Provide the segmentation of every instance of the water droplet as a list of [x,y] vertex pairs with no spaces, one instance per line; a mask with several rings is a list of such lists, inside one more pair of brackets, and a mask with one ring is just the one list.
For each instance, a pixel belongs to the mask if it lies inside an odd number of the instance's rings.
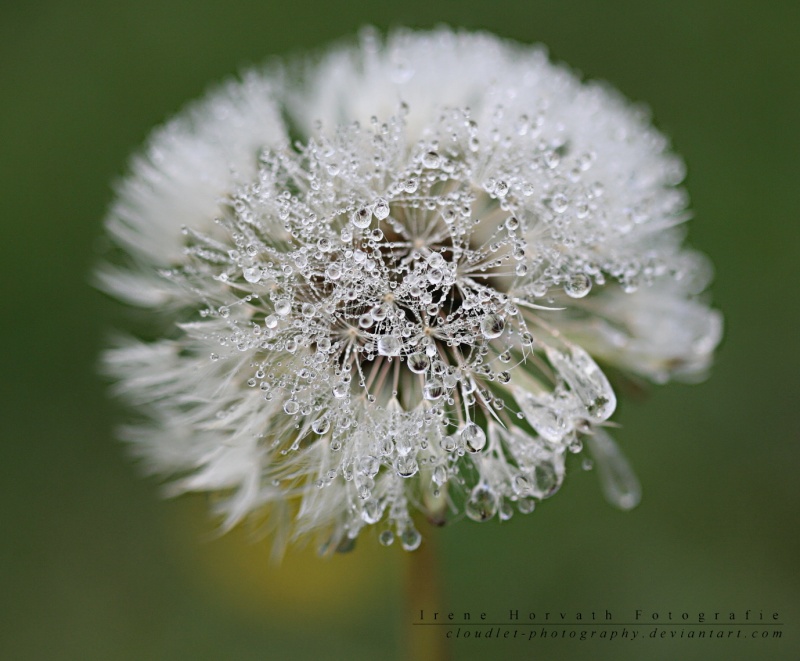
[[513,478],[512,483],[512,487],[514,491],[517,495],[526,495],[530,490],[530,482],[526,476],[519,474]]
[[397,474],[401,477],[406,479],[411,477],[417,473],[419,469],[417,462],[414,456],[409,454],[410,455],[401,455],[396,458],[394,462],[394,467]]
[[391,545],[394,541],[395,536],[392,531],[387,529],[382,531],[379,536],[379,543],[383,546],[387,547]]
[[423,390],[423,395],[426,400],[433,401],[440,399],[445,394],[446,390],[442,381],[437,378],[433,378],[426,381]]
[[512,518],[513,514],[513,510],[510,503],[508,501],[502,500],[498,509],[498,516],[501,521],[506,521]]
[[589,276],[582,273],[572,275],[565,285],[564,290],[567,295],[573,298],[583,298],[589,293],[592,287],[592,282]]
[[379,322],[385,319],[388,315],[390,307],[386,303],[382,303],[375,306],[370,312],[371,315],[374,320]]
[[600,422],[607,419],[614,411],[616,407],[616,397],[606,377],[586,351],[577,345],[569,345],[569,356],[554,348],[545,345],[548,358],[559,374],[569,385],[571,389],[583,404],[590,419]]
[[502,180],[497,180],[494,190],[494,193],[497,197],[502,198],[506,196],[509,190],[509,186],[506,182]]
[[328,279],[335,281],[341,277],[341,266],[337,263],[331,263],[326,269],[325,273]]
[[568,198],[562,193],[558,193],[553,196],[551,203],[553,210],[557,213],[562,213],[566,211],[568,207]]
[[434,252],[430,254],[427,260],[428,265],[432,268],[436,269],[440,269],[445,266],[446,261],[444,257],[438,252]]
[[377,346],[378,354],[386,356],[394,356],[399,355],[402,347],[401,340],[393,335],[383,335],[378,339]]
[[441,269],[435,268],[427,271],[427,279],[430,284],[435,285],[441,283],[444,278],[444,273]]
[[541,498],[547,498],[555,494],[560,486],[561,480],[553,464],[549,461],[545,461],[536,466],[534,473],[536,488]]
[[370,478],[374,477],[378,473],[380,466],[380,460],[376,457],[372,455],[365,455],[359,460],[358,467],[358,471],[362,474]]
[[363,229],[369,227],[372,221],[370,210],[366,207],[362,207],[353,212],[350,219],[352,224],[359,229]]
[[283,409],[289,415],[294,415],[298,412],[300,407],[298,403],[294,400],[289,400],[285,402]]
[[475,521],[481,522],[491,519],[497,511],[498,504],[496,496],[492,490],[487,486],[483,484],[478,484],[473,490],[465,505],[465,512],[468,517]]
[[475,423],[468,423],[462,430],[460,435],[461,439],[465,444],[469,452],[476,453],[482,450],[486,445],[486,436],[483,430]]
[[497,338],[502,334],[505,327],[505,322],[503,317],[496,313],[489,313],[482,318],[480,324],[481,331],[484,336],[489,339]]
[[438,486],[442,486],[447,480],[447,470],[445,466],[439,465],[434,469],[432,477],[433,482]]
[[456,448],[456,439],[452,436],[449,435],[442,438],[440,442],[440,445],[443,450],[449,453],[453,452]]
[[407,365],[410,371],[419,374],[425,372],[430,363],[429,359],[425,353],[419,352],[410,355],[407,360]]
[[420,546],[422,539],[420,533],[415,529],[411,527],[408,527],[401,533],[400,538],[401,544],[404,550],[409,551],[414,551]]
[[260,281],[262,276],[261,267],[249,267],[244,269],[243,270],[243,276],[246,281],[250,283],[256,283]]
[[424,167],[432,169],[440,167],[441,162],[441,157],[437,152],[433,151],[428,151],[422,158],[422,163]]
[[[378,220],[382,220],[388,217],[390,212],[390,208],[388,202],[383,198],[379,198],[374,202],[373,212],[375,216]],[[380,237],[382,239],[382,232]]]
[[290,300],[285,298],[281,298],[275,302],[275,311],[278,315],[283,316],[287,316],[291,311],[291,304]]
[[595,460],[604,495],[610,504],[624,510],[630,510],[640,502],[641,496],[641,486],[629,463],[612,438],[602,428],[595,428],[593,434],[587,437],[586,441]]
[[457,215],[454,209],[448,207],[442,210],[441,215],[446,224],[452,224],[455,220]]
[[515,398],[528,423],[542,438],[553,443],[559,443],[571,428],[568,423],[566,413],[552,395],[536,395],[520,388],[514,391]]
[[317,434],[321,435],[328,431],[330,427],[330,421],[326,418],[319,418],[312,423],[312,430]]
[[379,502],[374,499],[368,499],[363,504],[363,508],[361,512],[361,516],[365,523],[370,524],[375,524],[381,519],[382,511]]

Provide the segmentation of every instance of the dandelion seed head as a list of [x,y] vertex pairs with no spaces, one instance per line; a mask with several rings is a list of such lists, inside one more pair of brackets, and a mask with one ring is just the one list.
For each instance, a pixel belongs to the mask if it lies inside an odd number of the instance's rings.
[[[154,135],[146,154],[135,161],[108,219],[108,230],[129,257],[99,273],[104,287],[129,302],[163,311],[176,325],[165,339],[149,342],[131,340],[107,353],[106,364],[120,391],[143,410],[150,422],[127,430],[129,440],[154,471],[179,475],[172,491],[216,491],[228,527],[251,513],[270,509],[280,543],[290,536],[321,535],[326,549],[348,548],[364,527],[377,527],[381,544],[416,549],[422,541],[412,519],[417,510],[433,521],[465,515],[476,522],[530,512],[562,484],[567,456],[589,439],[610,499],[626,509],[638,500],[638,484],[602,425],[615,411],[616,396],[597,359],[657,381],[702,376],[721,334],[721,318],[696,298],[709,283],[706,259],[682,247],[687,198],[680,186],[684,167],[643,113],[602,85],[582,83],[570,71],[550,64],[543,51],[444,29],[431,33],[396,32],[383,41],[368,30],[357,47],[334,50],[294,81],[284,72],[253,73],[223,88]],[[304,137],[291,143],[280,117],[288,115]]]

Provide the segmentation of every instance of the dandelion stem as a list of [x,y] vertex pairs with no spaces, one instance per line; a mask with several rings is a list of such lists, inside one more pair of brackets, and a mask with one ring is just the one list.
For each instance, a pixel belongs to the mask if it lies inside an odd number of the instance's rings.
[[[437,560],[435,545],[436,535],[431,534],[426,536],[419,548],[408,554],[406,587],[409,612],[417,614],[422,610],[426,614],[441,613],[445,611],[442,597],[440,569]],[[447,641],[439,627],[431,626],[415,626],[409,637],[407,653],[409,659],[416,661],[448,661],[450,657]]]

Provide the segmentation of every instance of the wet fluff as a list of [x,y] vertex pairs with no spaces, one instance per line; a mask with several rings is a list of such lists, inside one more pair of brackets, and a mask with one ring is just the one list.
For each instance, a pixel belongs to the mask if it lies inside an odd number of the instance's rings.
[[642,109],[631,105],[603,84],[583,83],[567,69],[551,64],[542,49],[519,46],[485,35],[441,31],[430,33],[396,32],[384,40],[367,30],[356,45],[332,50],[315,62],[256,71],[223,86],[157,132],[134,161],[107,219],[107,230],[119,249],[98,272],[103,288],[129,303],[150,311],[160,339],[123,339],[104,356],[119,392],[142,416],[122,432],[150,470],[170,477],[170,492],[214,492],[214,506],[230,527],[248,515],[263,516],[273,526],[277,545],[311,534],[327,550],[346,550],[362,532],[413,551],[420,543],[415,512],[438,524],[465,517],[479,522],[529,512],[561,487],[568,455],[589,449],[608,500],[626,510],[639,502],[639,484],[605,427],[618,401],[603,366],[658,382],[702,378],[721,335],[721,317],[700,298],[710,279],[706,258],[682,246],[688,198],[680,186],[685,169]]

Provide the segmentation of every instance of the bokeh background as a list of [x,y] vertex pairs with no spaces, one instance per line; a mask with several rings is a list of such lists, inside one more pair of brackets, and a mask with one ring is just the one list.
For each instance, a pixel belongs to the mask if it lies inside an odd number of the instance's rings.
[[548,45],[553,57],[652,106],[656,120],[688,163],[693,210],[689,243],[712,256],[717,270],[712,298],[726,316],[726,334],[712,378],[702,385],[656,388],[644,401],[624,401],[615,418],[623,427],[615,433],[644,483],[641,507],[625,515],[604,504],[594,473],[573,469],[561,493],[529,516],[480,525],[466,522],[435,533],[448,608],[494,613],[610,610],[618,621],[629,621],[637,607],[649,612],[778,611],[784,623],[781,641],[536,642],[520,643],[461,641],[451,647],[454,659],[529,658],[596,659],[796,659],[800,654],[798,348],[798,286],[800,146],[800,4],[792,0],[551,1],[407,0],[398,3],[272,2],[261,0],[100,2],[6,0],[0,9],[0,196],[2,239],[2,438],[0,442],[0,658],[12,660],[401,659],[413,629],[416,604],[403,596],[406,559],[398,548],[383,549],[367,535],[353,554],[324,561],[307,552],[291,555],[281,568],[270,564],[268,544],[248,544],[243,531],[218,539],[202,498],[161,501],[157,481],[141,479],[112,432],[125,413],[105,396],[105,385],[95,374],[97,355],[120,310],[88,285],[112,183],[149,131],[217,81],[270,56],[297,53],[352,34],[362,25],[431,27],[441,22]]

